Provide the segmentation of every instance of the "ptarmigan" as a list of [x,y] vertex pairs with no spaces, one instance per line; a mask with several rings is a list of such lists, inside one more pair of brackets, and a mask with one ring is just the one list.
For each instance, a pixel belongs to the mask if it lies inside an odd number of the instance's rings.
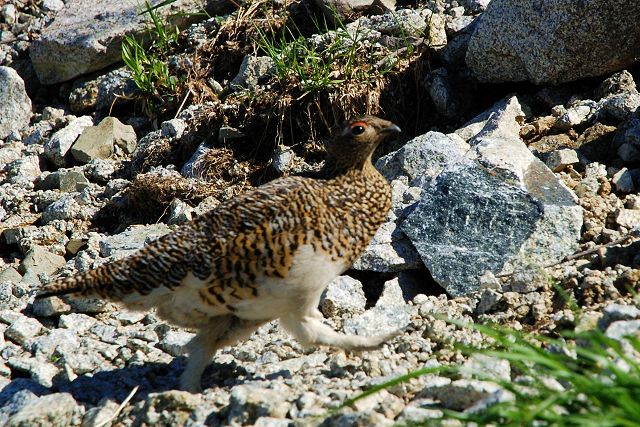
[[47,284],[37,298],[72,293],[96,296],[112,301],[120,301],[130,308],[140,310],[155,308],[159,316],[177,326],[196,329],[197,334],[188,345],[189,360],[180,380],[181,389],[199,391],[202,373],[217,349],[247,338],[262,324],[275,319],[302,344],[335,346],[343,349],[360,350],[377,348],[396,334],[360,336],[340,334],[324,323],[318,306],[321,293],[332,280],[349,268],[361,254],[384,220],[391,206],[390,186],[371,163],[373,151],[386,136],[400,131],[399,127],[388,121],[372,116],[365,116],[345,123],[333,136],[327,148],[328,154],[323,178],[284,177],[235,197],[178,229],[154,241],[130,257],[102,265],[96,269]]

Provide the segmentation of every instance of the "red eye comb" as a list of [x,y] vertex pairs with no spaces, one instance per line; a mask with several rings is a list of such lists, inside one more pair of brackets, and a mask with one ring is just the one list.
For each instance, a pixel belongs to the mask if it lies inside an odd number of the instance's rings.
[[366,122],[362,121],[358,121],[353,123],[352,123],[350,127],[353,128],[357,126],[367,127],[369,125]]

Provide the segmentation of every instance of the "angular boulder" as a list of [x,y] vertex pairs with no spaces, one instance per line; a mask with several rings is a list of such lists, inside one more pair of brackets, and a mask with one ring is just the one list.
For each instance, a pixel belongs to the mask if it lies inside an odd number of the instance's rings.
[[419,181],[422,188],[420,200],[400,226],[411,241],[435,280],[453,296],[466,295],[478,289],[480,276],[488,270],[496,274],[513,271],[514,267],[533,264],[544,265],[554,262],[576,250],[582,224],[582,208],[576,204],[576,198],[545,165],[532,154],[520,139],[518,118],[524,115],[517,100],[514,96],[491,114],[480,132],[469,141],[471,149],[465,152],[457,151],[431,150],[444,156],[437,160],[445,165],[440,172],[429,166],[431,159],[424,162],[424,174],[413,181]]

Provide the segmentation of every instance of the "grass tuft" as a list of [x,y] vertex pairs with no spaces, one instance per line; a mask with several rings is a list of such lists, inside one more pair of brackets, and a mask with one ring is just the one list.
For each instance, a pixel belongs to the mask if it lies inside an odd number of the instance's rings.
[[144,42],[130,35],[126,35],[122,41],[121,52],[123,61],[132,73],[134,82],[143,95],[147,97],[146,109],[148,113],[153,113],[160,107],[166,104],[168,100],[173,100],[177,92],[179,81],[178,77],[171,74],[168,63],[169,50],[177,44],[179,32],[176,27],[169,28],[156,13],[157,6],[153,7],[149,1],[145,0],[145,9],[143,13],[147,13],[151,20],[151,25],[147,29],[147,33],[150,44],[149,48],[144,48]]
[[[476,425],[533,426],[640,427],[640,339],[636,336],[630,336],[620,341],[608,337],[598,330],[569,334],[556,338],[524,333],[500,327],[476,324],[470,325],[461,322],[448,320],[452,324],[473,329],[483,334],[489,344],[483,349],[464,347],[460,349],[466,354],[480,353],[510,362],[513,381],[504,381],[483,377],[481,373],[475,373],[479,379],[496,382],[515,397],[491,404],[479,410],[462,412],[443,409],[444,416],[438,423],[451,418]],[[342,407],[348,406],[378,391],[423,375],[436,373],[454,377],[462,375],[465,369],[459,366],[441,366],[415,371],[374,387],[345,402]],[[438,424],[433,420],[429,420],[430,425]]]

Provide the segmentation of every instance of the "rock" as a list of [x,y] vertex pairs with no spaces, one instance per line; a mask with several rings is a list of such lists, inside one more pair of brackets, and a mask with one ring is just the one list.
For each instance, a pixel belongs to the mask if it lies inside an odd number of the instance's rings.
[[377,412],[371,411],[357,411],[353,412],[339,412],[325,419],[318,427],[367,427],[371,426],[382,427],[391,427],[395,425],[394,421]]
[[398,277],[388,281],[384,283],[382,292],[375,305],[377,307],[382,307],[405,306],[405,300],[403,295],[403,291],[400,285]]
[[[434,14],[428,10],[419,11],[410,9],[401,9],[397,11],[392,11],[379,15],[364,16],[360,18],[355,26],[377,31],[384,35],[396,37],[419,37],[426,31],[429,26],[428,22]],[[436,45],[436,34],[429,34],[434,37],[430,40]],[[446,44],[446,34],[443,42]]]
[[449,119],[457,118],[460,114],[460,107],[459,102],[453,87],[449,82],[448,73],[445,68],[438,68],[430,73],[425,80],[424,83],[435,106],[437,111],[443,116]]
[[38,156],[27,156],[14,161],[7,165],[6,169],[9,182],[18,186],[31,189],[35,180],[36,180],[41,173]]
[[80,192],[89,185],[89,181],[86,178],[82,172],[74,171],[67,171],[59,174],[59,189],[63,192]]
[[616,340],[620,340],[627,336],[634,336],[636,339],[640,337],[640,320],[620,320],[611,323],[607,328],[605,334],[609,338],[611,338]]
[[146,400],[138,418],[142,425],[149,425],[180,426],[187,425],[190,417],[197,407],[202,404],[202,396],[183,391],[175,390],[171,390],[159,393],[150,393]]
[[182,224],[192,220],[193,216],[193,208],[186,203],[178,199],[174,199],[169,206],[168,218],[167,219],[167,224],[171,225]]
[[538,84],[555,84],[577,80],[584,77],[604,75],[621,69],[635,62],[638,55],[637,47],[640,43],[640,34],[634,30],[640,15],[640,4],[623,1],[594,0],[584,4],[573,1],[556,0],[543,6],[536,0],[493,0],[482,15],[469,44],[466,59],[467,64],[479,80],[486,82],[528,81]]
[[7,138],[12,132],[19,131],[28,126],[32,115],[31,108],[31,102],[26,92],[24,82],[17,72],[13,68],[0,66],[0,140]]
[[465,0],[463,3],[466,9],[471,12],[473,13],[477,13],[485,11],[489,4],[491,0]]
[[71,311],[71,306],[66,302],[62,299],[58,297],[52,297],[50,298],[35,300],[33,304],[33,312],[35,316],[42,317],[49,317],[67,313]]
[[586,101],[582,101],[568,109],[561,115],[557,118],[554,127],[563,131],[569,130],[585,123],[593,117],[597,110],[597,105],[594,101],[588,100]]
[[111,257],[115,259],[123,258],[132,254],[143,247],[147,243],[154,240],[171,231],[165,224],[154,224],[146,226],[132,226],[122,233],[107,238],[99,242],[100,250],[100,255],[104,257]]
[[43,10],[47,11],[56,12],[60,10],[64,7],[64,2],[61,0],[43,0],[42,5]]
[[5,166],[12,162],[21,158],[22,156],[22,152],[24,148],[24,144],[17,142],[12,143],[6,143],[0,147],[0,165]]
[[461,379],[438,387],[432,387],[428,394],[439,400],[441,404],[446,408],[460,411],[469,408],[481,400],[486,398],[491,395],[502,390],[500,386],[492,382],[467,379]]
[[285,418],[292,404],[287,401],[290,391],[288,387],[283,385],[280,390],[263,388],[258,386],[250,385],[239,385],[232,388],[230,397],[228,413],[228,422],[243,425],[251,425],[260,417],[268,416],[278,418]]
[[254,90],[258,84],[259,80],[265,76],[272,74],[274,71],[274,61],[269,57],[259,57],[248,55],[246,55],[243,60],[237,75],[231,82],[231,87],[236,90],[243,89]]
[[387,11],[395,11],[396,0],[312,0],[310,7],[319,6],[328,19],[333,20],[337,18],[343,21],[348,19],[355,14],[366,12],[370,14],[381,13]]
[[598,322],[598,327],[603,330],[606,330],[611,323],[618,321],[623,321],[632,320],[640,318],[640,309],[636,306],[613,303],[606,306],[603,311],[603,316]]
[[[117,101],[120,96],[126,97],[135,95],[139,90],[133,79],[133,73],[126,66],[109,72],[98,78],[97,82],[94,83],[97,85],[97,93],[95,96],[95,109],[100,111],[103,110],[109,110]],[[93,92],[93,87],[90,88]]]
[[78,162],[87,163],[95,159],[108,159],[113,155],[115,146],[122,148],[125,153],[130,154],[135,150],[137,142],[137,138],[132,126],[122,124],[116,117],[107,117],[102,120],[98,126],[92,126],[85,128],[80,136],[71,148],[71,153]]
[[186,351],[185,347],[188,343],[196,334],[180,331],[168,331],[157,345],[161,349],[167,353],[173,356],[177,356],[184,355]]
[[596,91],[596,96],[599,98],[605,98],[611,95],[620,93],[629,92],[636,90],[636,85],[632,76],[628,71],[624,70],[613,74],[611,77],[604,80]]
[[26,254],[24,259],[19,267],[19,271],[23,274],[29,270],[36,274],[40,274],[43,273],[49,276],[58,271],[61,267],[65,265],[66,261],[64,257],[51,253],[45,247],[34,245]]
[[451,158],[460,157],[471,148],[467,143],[452,135],[447,135],[437,132],[429,132],[417,137],[406,143],[398,150],[380,158],[376,163],[376,167],[389,182],[400,176],[408,176],[409,186],[419,186],[421,181],[417,178],[435,176],[441,172]]
[[30,357],[11,357],[7,362],[8,366],[14,371],[17,372],[28,373],[33,380],[45,387],[51,388],[53,384],[53,378],[59,373],[59,369],[54,365],[45,361]]
[[640,93],[635,89],[628,92],[625,92],[612,95],[600,101],[601,114],[608,116],[618,121],[624,121],[632,117],[633,114],[637,111],[640,106]]
[[494,357],[481,354],[472,354],[464,363],[461,369],[461,373],[464,378],[476,378],[484,380],[501,381],[511,381],[511,367],[509,361],[505,359],[501,359]]
[[284,418],[264,417],[260,417],[253,423],[254,427],[289,427],[293,422],[289,419]]
[[179,118],[175,118],[167,121],[164,121],[161,125],[161,132],[162,136],[169,138],[173,138],[180,139],[183,135],[187,127],[187,123],[183,120]]
[[81,427],[95,427],[108,425],[109,420],[111,420],[118,410],[119,404],[111,400],[107,400],[99,405],[91,408],[86,411],[83,417]]
[[640,161],[640,118],[634,117],[622,126],[619,129],[617,138],[621,143],[617,152],[622,160],[629,163]]
[[120,321],[124,325],[130,325],[135,324],[141,321],[148,314],[143,311],[135,311],[124,309],[115,314],[115,318]]
[[415,249],[399,227],[397,225],[397,218],[391,213],[386,222],[379,228],[374,237],[361,256],[356,260],[352,266],[354,270],[384,272],[395,272],[410,269],[420,268],[422,264],[419,256]]
[[424,423],[429,419],[433,419],[437,420],[443,418],[443,411],[436,409],[432,409],[413,406],[409,404],[403,410],[399,416],[397,420],[398,423],[409,425]]
[[73,330],[77,333],[81,333],[86,331],[92,328],[96,323],[96,319],[92,317],[85,314],[77,313],[73,313],[69,314],[60,316],[58,324],[60,328],[64,328]]
[[42,215],[42,223],[47,224],[56,220],[67,220],[87,218],[87,216],[83,214],[83,207],[78,201],[78,193],[64,193],[58,200],[48,206],[44,211]]
[[219,128],[218,134],[218,142],[223,143],[223,144],[232,141],[244,138],[247,136],[240,130],[230,126],[224,125]]
[[104,183],[109,182],[114,174],[116,170],[116,163],[110,160],[100,159],[94,159],[87,164],[84,168],[84,172],[88,178],[95,182]]
[[25,345],[27,341],[39,334],[42,328],[42,324],[35,319],[21,315],[16,320],[12,321],[10,325],[4,332],[5,337],[20,345]]
[[448,36],[455,35],[462,32],[465,32],[470,25],[474,22],[475,18],[473,16],[463,15],[461,16],[455,17],[449,21],[449,19],[446,23],[446,32]]
[[[53,84],[69,80],[77,76],[101,69],[114,63],[121,61],[121,41],[125,34],[132,34],[141,40],[146,31],[145,23],[150,25],[149,17],[137,3],[120,3],[107,0],[98,0],[88,3],[83,0],[71,0],[66,2],[64,9],[59,11],[53,21],[41,31],[39,38],[30,45],[30,58],[41,84]],[[167,24],[168,28],[175,26],[182,28],[193,22],[202,10],[202,3],[194,0],[180,0],[167,7],[159,8],[155,10],[160,19]],[[207,2],[206,9],[212,16],[223,10],[226,5],[223,1]]]
[[509,284],[512,291],[523,294],[534,292],[538,290],[543,289],[552,283],[552,278],[546,273],[544,269],[536,265],[523,265],[523,266],[516,268],[509,279]]
[[55,393],[43,396],[31,401],[20,410],[9,418],[5,427],[38,427],[79,425],[82,413],[82,407],[80,407],[69,393]]
[[405,328],[410,323],[410,317],[406,306],[394,305],[376,305],[375,307],[366,311],[362,314],[345,320],[343,324],[344,333],[351,334],[369,336],[389,333],[398,332]]
[[324,315],[328,317],[339,317],[345,314],[359,314],[363,313],[365,309],[366,301],[362,285],[359,281],[348,276],[339,276],[330,283],[322,294],[320,301],[320,306]]
[[22,277],[21,275],[15,268],[11,267],[6,267],[0,271],[0,283],[7,282],[17,283],[21,281]]
[[620,226],[630,229],[636,228],[640,227],[640,210],[630,209],[617,209],[615,216],[616,223]]
[[[479,278],[488,270],[494,273],[512,270],[514,266],[534,263],[544,265],[554,262],[575,251],[582,224],[581,208],[575,203],[575,197],[527,148],[519,138],[519,126],[516,119],[524,115],[517,100],[513,97],[502,110],[494,112],[481,132],[470,141],[472,149],[467,156],[477,156],[477,160],[457,156],[448,159],[448,166],[434,177],[425,176],[420,202],[401,224],[402,229],[412,242],[435,280],[453,296],[466,295],[479,288]],[[446,157],[440,163],[447,163]]]
[[[38,396],[32,391],[27,388],[22,388],[12,393],[8,398],[0,400],[0,425],[6,426],[9,417],[13,415],[37,400]],[[0,393],[0,397],[4,397],[4,393]]]
[[0,13],[5,23],[10,24],[14,24],[17,20],[17,11],[16,6],[10,3],[5,5],[0,9]]
[[[495,114],[495,112],[506,110],[512,102],[512,97],[507,97],[498,101],[491,107],[478,115],[465,124],[460,128],[456,130],[454,134],[448,136],[452,137],[455,135],[462,139],[464,142],[468,142],[472,138],[476,136],[486,125],[490,117]],[[458,151],[462,150],[463,154],[470,148],[468,144],[462,145],[458,144],[459,148]],[[445,162],[446,158],[441,160],[441,163]],[[519,115],[516,120],[520,119]],[[524,118],[524,113],[521,117]]]
[[58,328],[54,329],[50,329],[46,335],[41,335],[33,339],[31,349],[37,359],[49,359],[56,353],[63,355],[72,352],[76,352],[80,347],[80,343],[78,337],[78,331],[64,328]]
[[576,151],[571,149],[561,149],[559,150],[555,150],[550,153],[549,154],[545,161],[546,165],[554,172],[559,172],[565,169],[567,166],[572,165],[579,163],[578,155]]
[[199,164],[201,160],[212,149],[207,143],[201,143],[198,147],[194,153],[191,157],[183,166],[180,172],[184,177],[189,178],[200,178],[202,175],[202,171],[200,166],[199,168]]
[[272,159],[272,165],[275,171],[280,175],[282,175],[289,171],[292,162],[295,158],[295,154],[291,148],[283,145],[278,145],[274,151]]
[[61,167],[65,165],[65,160],[64,158],[68,151],[81,133],[86,128],[93,125],[92,117],[87,116],[81,116],[81,117],[74,119],[65,127],[55,132],[52,136],[44,145],[44,156],[56,166]]
[[36,189],[41,190],[47,190],[58,189],[63,192],[80,192],[90,184],[83,172],[76,170],[59,170],[48,175],[43,179],[40,180],[36,185]]
[[624,143],[619,147],[617,152],[620,158],[624,161],[630,163],[640,161],[640,147],[635,144],[629,143]]
[[616,191],[627,193],[633,193],[635,190],[633,175],[626,167],[620,170],[613,175],[611,182],[616,187]]

